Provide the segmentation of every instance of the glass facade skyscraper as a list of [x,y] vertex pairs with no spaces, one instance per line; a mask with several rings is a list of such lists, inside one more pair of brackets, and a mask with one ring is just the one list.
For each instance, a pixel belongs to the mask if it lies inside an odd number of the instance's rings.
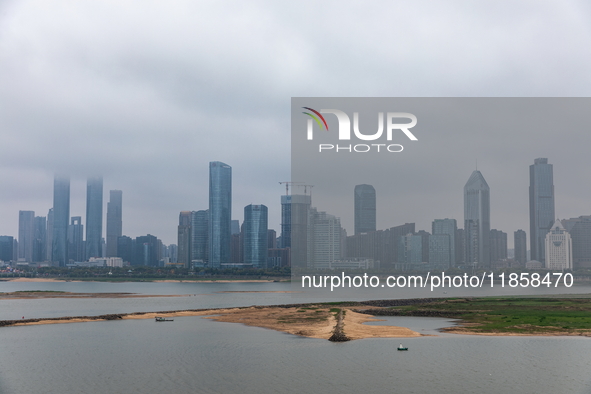
[[192,211],[192,221],[191,225],[192,229],[192,243],[191,248],[192,256],[192,260],[200,260],[205,263],[208,262],[208,252],[209,244],[208,240],[209,238],[208,233],[209,211],[207,210]]
[[264,205],[251,205],[244,207],[244,221],[243,226],[244,238],[243,242],[244,252],[244,264],[252,264],[254,268],[266,268],[267,257],[268,253],[268,208]]
[[191,244],[192,240],[191,233],[191,225],[192,213],[189,211],[182,211],[179,216],[178,235],[178,263],[183,265],[186,269],[191,267],[191,260],[192,256],[191,251]]
[[101,243],[102,237],[102,223],[103,201],[103,181],[102,177],[95,177],[87,179],[87,184],[86,222],[86,258],[95,257],[102,257],[102,247]]
[[232,168],[223,162],[209,162],[209,262],[209,266],[213,268],[220,268],[222,263],[228,263],[231,259],[231,215],[232,193]]
[[554,186],[553,183],[553,165],[548,163],[548,158],[536,158],[530,168],[529,206],[530,214],[530,241],[531,259],[545,263],[545,243],[546,235],[550,230],[555,220]]
[[51,261],[59,264],[59,266],[65,267],[68,262],[68,241],[67,237],[70,211],[70,181],[69,177],[61,176],[55,176],[54,181],[53,210],[53,215],[52,246],[51,250],[52,256]]
[[122,190],[110,190],[110,198],[107,207],[107,217],[106,240],[106,257],[117,257],[117,238],[122,236]]
[[20,261],[33,262],[33,255],[35,228],[35,215],[34,211],[19,211],[19,227],[18,250],[18,258]]
[[488,185],[481,172],[476,170],[471,175],[464,188],[464,222],[465,244],[465,254],[466,264],[472,264],[476,263],[481,267],[488,268],[490,265],[490,190]]
[[374,187],[366,184],[365,184],[355,186],[354,193],[354,229],[355,235],[369,232],[376,231],[376,193]]
[[307,195],[283,195],[281,198],[281,205],[282,209],[281,214],[281,248],[290,248],[292,267],[304,268],[308,267],[308,235],[309,217],[311,202],[311,196]]

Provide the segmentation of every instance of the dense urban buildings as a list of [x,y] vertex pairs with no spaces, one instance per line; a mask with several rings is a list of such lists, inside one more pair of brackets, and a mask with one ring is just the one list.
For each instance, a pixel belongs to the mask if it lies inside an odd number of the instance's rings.
[[356,235],[367,232],[376,231],[376,193],[373,186],[365,184],[355,186],[354,192],[354,234]]
[[530,231],[530,241],[531,259],[545,263],[545,238],[552,225],[556,219],[555,214],[554,188],[553,181],[553,165],[548,163],[548,158],[536,158],[530,168],[529,205]]
[[465,252],[466,264],[476,264],[480,267],[487,268],[490,266],[490,190],[486,181],[480,171],[474,170],[464,188],[464,221],[465,243]]
[[210,267],[216,268],[220,268],[222,263],[229,263],[231,255],[231,216],[232,194],[232,168],[228,165],[221,162],[215,161],[209,163],[209,237],[209,261]]
[[546,235],[545,240],[545,254],[546,258],[545,267],[551,270],[564,270],[573,268],[572,249],[572,243],[570,235],[565,229],[560,221],[556,220],[550,230]]
[[[554,214],[554,197],[552,167],[545,158],[537,158],[530,167],[530,223],[538,234],[531,242],[543,236],[543,248],[536,253],[543,258],[543,264],[528,255],[526,232],[521,230],[514,231],[514,256],[508,256],[507,233],[490,227],[490,189],[482,174],[477,170],[473,172],[464,187],[464,229],[458,228],[456,218],[433,219],[430,232],[417,230],[413,222],[376,231],[375,189],[370,184],[355,185],[354,235],[348,237],[339,217],[312,207],[311,195],[281,195],[281,236],[268,227],[269,209],[263,205],[249,205],[244,208],[244,220],[242,224],[231,216],[232,190],[232,168],[223,162],[209,162],[209,209],[180,212],[177,233],[178,245],[163,245],[161,240],[150,234],[134,238],[122,235],[122,190],[111,190],[107,211],[107,243],[102,238],[102,178],[87,178],[87,219],[86,240],[83,239],[84,227],[80,216],[70,217],[70,181],[68,177],[55,176],[53,206],[45,217],[36,217],[34,211],[19,211],[19,239],[0,235],[0,261],[30,264],[69,266],[84,264],[118,266],[122,264],[157,266],[181,266],[187,268],[253,268],[272,269],[292,266],[301,269],[357,269],[368,267],[385,271],[396,270],[425,271],[429,270],[514,268],[591,269],[591,215],[557,221],[553,219],[554,226],[543,226]],[[118,259],[112,260],[99,256],[103,254]],[[549,261],[545,257],[547,253],[553,254]]]
[[67,233],[70,216],[70,178],[65,176],[55,176],[54,181],[53,207],[52,246],[52,256],[51,261],[56,263],[64,268],[69,261]]
[[122,190],[110,190],[110,197],[107,206],[106,235],[106,257],[117,257],[117,238],[122,236]]

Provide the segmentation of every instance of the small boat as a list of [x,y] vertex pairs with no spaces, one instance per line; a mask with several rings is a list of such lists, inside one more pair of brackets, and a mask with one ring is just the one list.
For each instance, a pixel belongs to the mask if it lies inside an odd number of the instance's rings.
[[167,319],[163,317],[155,317],[155,321],[157,322],[174,321],[173,319]]
[[408,349],[407,347],[403,347],[401,343],[397,349],[399,351],[407,351]]

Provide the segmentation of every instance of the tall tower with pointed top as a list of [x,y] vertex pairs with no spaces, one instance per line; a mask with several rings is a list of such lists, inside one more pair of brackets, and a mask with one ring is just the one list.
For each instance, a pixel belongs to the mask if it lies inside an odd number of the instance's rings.
[[474,170],[464,188],[464,223],[466,264],[473,264],[477,262],[478,266],[488,268],[490,265],[490,190],[486,181],[480,171]]

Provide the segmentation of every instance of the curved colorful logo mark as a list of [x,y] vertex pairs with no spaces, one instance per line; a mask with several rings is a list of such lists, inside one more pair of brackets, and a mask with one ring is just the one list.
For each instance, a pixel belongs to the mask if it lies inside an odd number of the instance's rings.
[[[322,130],[323,126],[320,120],[321,119],[324,124],[326,127],[327,132],[329,128],[325,119],[321,114],[321,113],[311,108],[307,107],[301,107],[308,110],[312,112],[318,116],[316,116],[308,112],[302,112],[302,113],[307,115],[311,117],[311,118],[315,120]],[[319,119],[318,119],[319,116],[321,118]]]

